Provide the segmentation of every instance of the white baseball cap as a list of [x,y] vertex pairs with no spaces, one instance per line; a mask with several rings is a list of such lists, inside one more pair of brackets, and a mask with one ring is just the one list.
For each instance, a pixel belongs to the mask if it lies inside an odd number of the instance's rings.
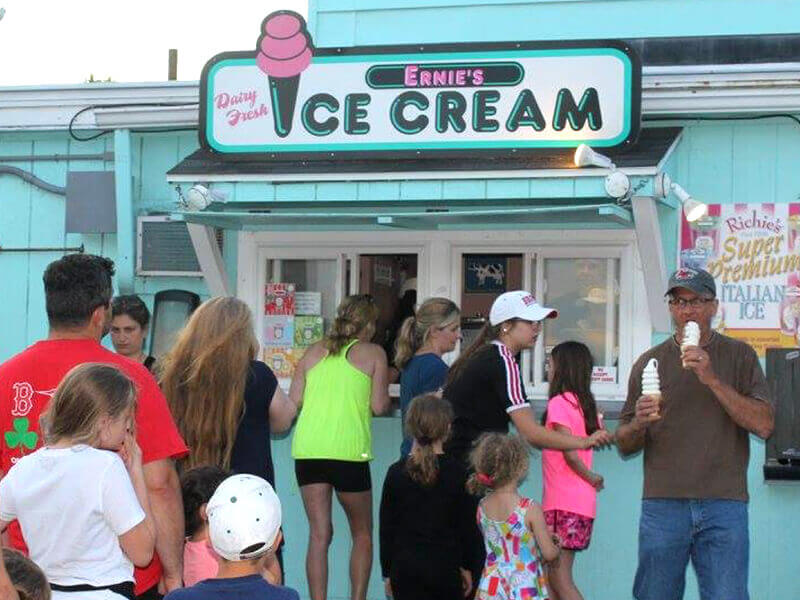
[[232,476],[224,480],[218,487],[207,504],[207,513],[209,521],[209,533],[212,547],[217,554],[230,561],[248,560],[262,555],[272,548],[278,535],[281,524],[281,504],[271,485],[265,480],[257,476],[240,474]]
[[505,321],[516,318],[528,321],[540,321],[547,318],[556,318],[558,314],[557,310],[540,306],[531,293],[523,290],[505,292],[496,298],[490,310],[489,319],[491,325],[497,325]]

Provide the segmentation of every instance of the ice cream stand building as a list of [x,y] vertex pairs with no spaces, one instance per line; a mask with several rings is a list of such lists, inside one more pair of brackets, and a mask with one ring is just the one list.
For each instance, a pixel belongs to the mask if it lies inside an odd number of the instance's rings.
[[[247,49],[211,57],[198,82],[0,88],[0,270],[6,283],[0,356],[3,360],[47,333],[40,274],[47,263],[65,252],[83,250],[116,259],[118,291],[139,293],[152,305],[158,292],[171,289],[240,296],[254,311],[264,359],[287,383],[294,363],[331,321],[337,303],[348,293],[371,293],[382,307],[378,341],[389,347],[409,297],[447,296],[461,306],[465,344],[483,323],[493,298],[504,290],[526,288],[562,314],[545,329],[536,347],[520,357],[528,392],[540,412],[546,392],[546,356],[556,342],[576,338],[590,345],[596,361],[595,393],[612,428],[626,393],[628,370],[638,354],[672,330],[663,296],[667,274],[678,265],[707,267],[717,278],[722,308],[715,324],[727,333],[748,339],[767,360],[766,348],[798,346],[800,251],[795,243],[800,227],[800,120],[799,9],[769,0],[749,9],[729,0],[705,2],[435,2],[428,0],[341,2],[317,0],[309,6],[308,24],[286,13],[255,24]],[[592,547],[577,560],[577,580],[588,598],[629,598],[635,568],[642,457],[624,461],[608,450],[596,453],[597,470],[605,476]],[[793,556],[784,550],[800,535],[800,527],[790,517],[800,506],[797,484],[764,479],[764,464],[792,443],[790,418],[775,431],[783,447],[752,441],[750,470],[751,596],[759,599],[795,597]],[[285,506],[286,580],[305,593],[304,557],[307,528],[289,454],[289,438],[273,440],[278,489]],[[398,457],[401,435],[398,416],[373,420],[375,498],[386,469]],[[347,598],[347,545],[343,515],[337,513],[330,563],[332,598]],[[383,595],[376,559],[369,598]],[[537,460],[525,489],[540,494]],[[686,598],[697,598],[696,586],[689,584]]]

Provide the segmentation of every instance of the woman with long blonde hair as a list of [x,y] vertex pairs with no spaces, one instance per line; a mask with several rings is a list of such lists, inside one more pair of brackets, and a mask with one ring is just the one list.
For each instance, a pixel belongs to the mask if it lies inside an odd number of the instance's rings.
[[346,297],[338,307],[335,321],[324,339],[310,347],[297,365],[290,389],[290,399],[302,407],[292,442],[292,455],[295,460],[295,470],[309,524],[309,546],[305,560],[311,600],[324,600],[327,596],[327,552],[332,537],[331,504],[334,489],[347,517],[353,540],[350,561],[351,599],[365,600],[372,561],[372,498],[369,462],[372,458],[371,437],[371,414],[383,414],[389,407],[387,357],[382,347],[372,342],[379,309],[369,295]]
[[245,303],[235,297],[216,297],[205,302],[193,313],[170,352],[160,362],[160,382],[179,429],[192,451],[180,466],[185,469],[201,465],[213,465],[236,472],[260,476],[274,485],[274,473],[270,447],[270,432],[280,432],[289,429],[297,410],[281,389],[274,374],[263,362],[255,360],[259,345],[255,336],[251,311]]
[[453,351],[460,338],[460,311],[455,303],[445,298],[435,297],[428,299],[421,304],[413,315],[405,319],[398,335],[395,365],[401,370],[400,383],[400,404],[402,421],[404,428],[404,437],[401,447],[401,456],[406,457],[411,449],[412,439],[405,430],[406,413],[412,399],[423,394],[440,390],[444,386],[449,366],[440,358],[445,354]]

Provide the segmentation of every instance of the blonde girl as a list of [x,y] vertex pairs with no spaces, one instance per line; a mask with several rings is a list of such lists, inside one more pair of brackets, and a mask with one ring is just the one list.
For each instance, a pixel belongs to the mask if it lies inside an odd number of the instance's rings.
[[478,518],[485,542],[486,559],[476,596],[478,600],[513,599],[545,600],[549,598],[544,573],[544,563],[558,558],[559,549],[550,536],[541,506],[532,500],[519,494],[518,486],[527,474],[529,465],[528,446],[517,436],[488,432],[480,437],[470,457],[474,472],[466,483],[470,492],[484,496],[478,506]]
[[[406,413],[412,399],[427,392],[434,392],[442,388],[446,379],[448,367],[442,359],[443,355],[454,350],[460,338],[460,312],[458,306],[449,299],[435,297],[427,300],[420,305],[415,314],[404,321],[398,335],[395,364],[401,372],[400,381],[400,403],[402,423],[406,424]],[[411,448],[412,439],[405,434],[401,447],[401,456],[407,456]]]
[[256,359],[259,346],[255,333],[251,312],[245,303],[235,297],[216,297],[205,302],[194,312],[171,350],[159,363],[161,385],[179,429],[192,453],[180,463],[183,470],[202,465],[212,465],[223,469],[262,477],[274,486],[274,473],[269,434],[288,430],[296,413],[296,408],[281,389],[275,376],[266,364]]
[[145,567],[153,558],[155,529],[146,492],[140,451],[134,437],[133,426],[136,390],[132,381],[114,366],[88,362],[72,369],[61,382],[41,419],[45,445],[17,462],[0,482],[0,525],[3,529],[14,519],[18,519],[32,559],[41,567],[51,584],[54,599],[116,600],[133,597],[133,565]]
[[472,588],[471,570],[475,561],[475,504],[464,488],[466,475],[463,463],[443,454],[443,444],[449,435],[452,411],[448,402],[433,394],[425,394],[412,400],[408,409],[406,428],[413,441],[410,455],[390,466],[384,482],[380,512],[380,557],[386,592],[396,600],[429,600],[452,599],[468,595]]
[[387,358],[384,349],[372,342],[379,310],[370,295],[346,297],[338,307],[335,321],[324,339],[310,347],[297,365],[290,389],[290,399],[302,407],[292,442],[292,455],[295,460],[295,470],[309,524],[309,544],[305,561],[311,600],[324,600],[327,596],[327,552],[332,537],[331,504],[334,489],[347,517],[353,541],[350,559],[351,595],[353,600],[365,600],[372,561],[372,498],[369,462],[372,458],[371,435],[371,415],[384,413],[389,407]]

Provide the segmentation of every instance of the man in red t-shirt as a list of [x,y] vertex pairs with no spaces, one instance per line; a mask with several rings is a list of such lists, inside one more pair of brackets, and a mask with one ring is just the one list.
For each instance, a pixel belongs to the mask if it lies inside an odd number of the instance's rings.
[[[139,598],[159,598],[159,584],[168,591],[182,586],[182,548],[184,532],[183,510],[179,482],[172,460],[186,455],[188,450],[175,425],[165,399],[152,375],[140,364],[106,349],[98,343],[109,330],[111,315],[110,305],[114,268],[112,260],[94,255],[72,254],[51,263],[43,273],[49,329],[48,339],[37,342],[0,366],[0,468],[5,474],[18,459],[42,445],[39,417],[61,380],[73,366],[88,362],[115,364],[134,381],[138,389],[136,418],[137,440],[141,448],[145,478],[156,527],[156,555],[148,567],[135,570],[136,593]],[[25,549],[18,523],[9,525],[9,536],[13,547]]]

